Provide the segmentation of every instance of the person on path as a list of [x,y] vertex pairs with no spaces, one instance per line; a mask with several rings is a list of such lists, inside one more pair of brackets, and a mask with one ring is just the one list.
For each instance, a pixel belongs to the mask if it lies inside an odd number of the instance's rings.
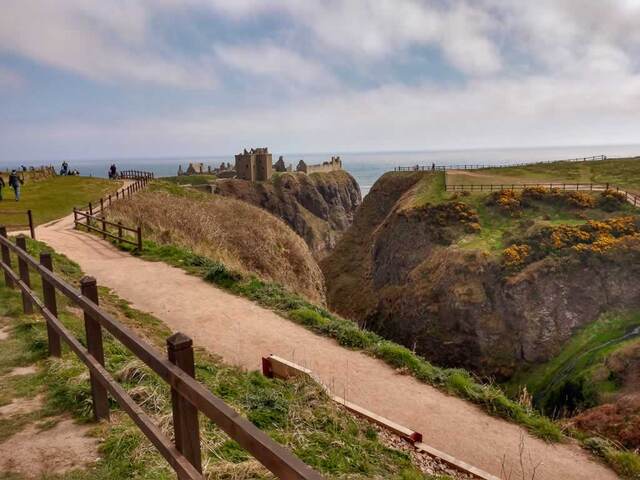
[[3,188],[5,187],[5,183],[1,175],[0,178],[0,201],[4,200],[3,199]]
[[18,201],[20,200],[20,186],[23,182],[23,180],[19,178],[19,177],[15,169],[13,169],[9,177],[9,182],[8,182],[10,187],[13,188],[15,196],[15,200]]

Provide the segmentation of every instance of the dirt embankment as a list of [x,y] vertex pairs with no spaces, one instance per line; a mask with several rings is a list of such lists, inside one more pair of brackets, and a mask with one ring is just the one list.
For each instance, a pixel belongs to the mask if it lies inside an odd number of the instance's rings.
[[455,246],[454,241],[470,229],[478,227],[473,213],[456,201],[410,209],[408,200],[414,197],[417,182],[429,174],[412,173],[408,174],[387,174],[378,181],[356,215],[353,226],[321,265],[326,279],[329,307],[391,339],[402,343],[440,364],[465,367],[481,373],[507,378],[519,367],[548,360],[559,352],[563,344],[581,327],[596,320],[600,314],[609,310],[638,307],[640,303],[640,239],[635,235],[628,241],[603,253],[586,252],[567,256],[549,256],[531,263],[518,272],[506,272],[499,259],[477,250],[465,250]]
[[142,225],[144,238],[149,238],[160,244],[176,244],[190,249],[196,253],[220,262],[230,269],[281,284],[292,291],[300,293],[313,301],[324,303],[325,297],[322,273],[304,241],[281,220],[259,208],[238,200],[201,194],[179,195],[164,191],[142,192],[128,200],[114,204],[109,213],[113,220],[122,220],[124,224]]
[[352,176],[344,170],[325,173],[316,173],[309,175],[298,173],[287,173],[276,175],[272,182],[252,182],[235,179],[219,179],[213,188],[215,193],[222,196],[235,198],[264,209],[283,220],[299,235],[304,239],[316,258],[321,258],[333,248],[340,237],[352,224],[354,214],[361,202],[361,194],[358,184]]

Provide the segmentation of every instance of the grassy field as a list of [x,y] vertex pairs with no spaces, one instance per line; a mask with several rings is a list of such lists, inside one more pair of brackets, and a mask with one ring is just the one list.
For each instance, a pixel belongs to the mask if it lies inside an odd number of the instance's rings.
[[[13,190],[7,187],[3,189],[4,200],[0,204],[0,223],[23,225],[27,223],[26,211],[30,209],[33,213],[34,223],[38,225],[70,214],[74,206],[82,206],[91,201],[95,201],[106,194],[115,192],[122,183],[104,179],[74,176],[58,176],[31,182],[27,176],[21,188],[21,199],[18,203],[14,201]],[[13,211],[26,212],[19,215],[3,212],[15,212]],[[5,184],[8,178],[4,177]]]
[[490,168],[471,171],[456,171],[447,174],[448,184],[498,184],[552,182],[583,183],[609,183],[627,188],[632,192],[640,193],[640,156],[636,158],[581,162],[563,162],[545,163],[503,168]]
[[162,180],[180,185],[205,185],[209,183],[217,178],[214,174],[203,174],[201,175],[186,175],[182,176],[162,177],[161,181]]
[[[327,397],[320,387],[308,381],[286,382],[267,379],[257,372],[245,372],[222,363],[205,352],[196,350],[196,378],[214,393],[279,442],[287,446],[304,461],[320,471],[328,478],[386,478],[399,480],[442,479],[448,478],[421,474],[413,465],[408,452],[390,447],[374,427],[344,411]],[[20,296],[15,290],[8,290],[0,281],[0,327],[10,327],[10,337],[0,342],[0,407],[13,399],[30,398],[41,393],[45,398],[44,406],[36,411],[0,418],[0,443],[32,423],[50,429],[68,411],[80,422],[91,422],[91,399],[87,369],[66,347],[62,359],[46,359],[46,328],[39,317],[22,315]],[[112,402],[112,420],[108,423],[96,424],[92,434],[101,440],[100,460],[89,469],[45,477],[59,480],[118,479],[175,479],[165,462],[126,415]],[[169,387],[110,336],[106,335],[104,344],[107,368],[167,434],[170,430],[171,408]],[[259,479],[274,478],[210,421],[200,416],[203,447],[203,463],[208,479]],[[128,325],[162,351],[165,347],[164,340],[171,333],[158,319],[137,310],[105,289],[100,289],[101,305],[122,322]],[[59,296],[62,322],[79,338],[84,339],[83,321]],[[55,255],[54,266],[76,285],[81,275],[80,269],[64,257]],[[14,377],[5,375],[13,368],[36,365],[36,373]],[[16,480],[23,478],[14,472],[0,472],[0,478]],[[29,250],[35,253],[44,248],[43,244],[29,241]],[[37,278],[32,278],[34,290],[41,290]]]

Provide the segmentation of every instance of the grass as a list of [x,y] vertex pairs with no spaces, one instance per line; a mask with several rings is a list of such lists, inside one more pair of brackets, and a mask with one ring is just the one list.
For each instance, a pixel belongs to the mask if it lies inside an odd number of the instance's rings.
[[202,175],[189,175],[166,177],[162,177],[161,181],[165,181],[181,185],[205,185],[216,179],[216,175],[210,174],[204,174]]
[[[277,441],[289,447],[295,454],[329,478],[347,478],[436,479],[421,474],[412,464],[407,452],[387,447],[369,424],[345,412],[327,397],[319,385],[303,380],[288,382],[267,379],[256,372],[246,372],[224,364],[204,351],[196,350],[196,379]],[[46,329],[39,317],[22,315],[19,293],[0,285],[0,319],[11,326],[10,338],[0,343],[0,366],[3,370],[35,363],[39,372],[20,379],[2,377],[0,393],[0,405],[15,397],[29,397],[40,391],[46,395],[46,403],[42,411],[0,422],[0,441],[22,429],[28,423],[38,421],[45,427],[53,424],[57,415],[70,411],[79,422],[91,422],[91,397],[86,367],[65,347],[62,359],[46,359]],[[113,402],[111,423],[95,425],[93,434],[101,438],[101,460],[87,470],[71,472],[54,478],[70,480],[135,478],[140,479],[173,479],[169,467],[128,417]],[[104,344],[107,368],[167,434],[171,431],[170,388],[107,333]],[[205,470],[211,478],[274,478],[210,421],[200,416]],[[155,317],[138,311],[106,289],[100,289],[101,305],[121,321],[130,326],[159,349],[165,349],[164,339],[172,333]],[[67,309],[68,304],[61,300],[61,320],[83,342],[84,332],[82,320]],[[75,264],[60,256],[54,256],[55,269],[76,284],[81,273]],[[29,250],[35,253],[44,248],[43,244],[29,241]],[[11,472],[0,472],[0,478],[13,478]],[[35,276],[32,284],[36,291],[40,286]]]
[[[3,189],[4,200],[0,204],[0,223],[11,225],[19,225],[28,224],[26,210],[32,210],[34,222],[37,225],[51,221],[68,215],[74,206],[82,206],[91,201],[95,201],[109,193],[115,192],[122,183],[96,178],[73,176],[56,176],[36,181],[29,181],[28,177],[21,187],[21,199],[18,203],[14,201],[13,190],[8,187]],[[2,212],[11,212],[17,211],[26,212],[22,215],[16,215]]]
[[451,179],[456,181],[449,183],[516,183],[554,181],[573,183],[609,183],[627,188],[634,192],[640,192],[640,157],[633,158],[601,160],[603,161],[571,162],[563,161],[559,162],[534,164],[502,168],[490,168],[472,171],[476,174],[486,175],[486,179],[480,180],[466,175]]
[[520,372],[509,381],[509,389],[513,392],[524,384],[538,407],[550,414],[556,413],[560,403],[566,404],[569,390],[573,392],[573,399],[570,406],[574,410],[595,406],[599,401],[599,397],[615,391],[618,387],[616,380],[609,375],[603,375],[602,372],[606,370],[605,361],[613,352],[631,342],[637,341],[638,336],[624,340],[619,340],[640,324],[640,312],[618,312],[606,314],[574,335],[563,347],[562,352],[549,361],[526,371]]
[[262,209],[245,202],[221,196],[182,192],[176,195],[175,190],[190,190],[165,182],[155,181],[148,190],[127,201],[115,203],[109,210],[109,216],[112,221],[121,221],[127,225],[142,225],[143,237],[165,245],[176,244],[213,259],[243,273],[251,272],[267,280],[281,283],[315,301],[322,301],[324,292],[322,274],[306,243],[281,220]]

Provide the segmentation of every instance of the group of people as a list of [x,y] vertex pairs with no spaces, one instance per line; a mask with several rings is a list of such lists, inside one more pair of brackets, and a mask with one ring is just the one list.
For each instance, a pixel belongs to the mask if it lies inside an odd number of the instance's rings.
[[[15,169],[11,171],[8,179],[8,183],[9,187],[13,189],[16,202],[20,200],[20,188],[23,183],[24,185],[24,179],[19,176],[17,171]],[[0,176],[0,201],[4,200],[3,199],[3,189],[6,185],[1,175]]]
[[69,168],[68,162],[64,161],[61,166],[60,173],[61,176],[65,176],[69,175],[71,176],[76,175],[80,175],[80,172],[76,169],[73,170]]
[[117,168],[115,164],[112,164],[109,169],[108,175],[109,177],[109,179],[117,179]]

